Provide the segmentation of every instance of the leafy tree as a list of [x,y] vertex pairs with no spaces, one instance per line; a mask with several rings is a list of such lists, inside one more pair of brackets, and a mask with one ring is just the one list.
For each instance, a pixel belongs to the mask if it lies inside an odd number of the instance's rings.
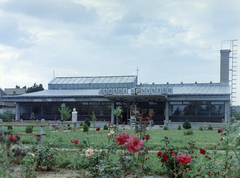
[[118,123],[118,118],[121,114],[122,113],[122,109],[120,107],[116,107],[118,108],[114,109],[114,115],[116,115],[117,121],[117,125]]
[[42,85],[42,84],[37,85],[35,82],[34,85],[32,87],[28,87],[28,90],[27,88],[26,93],[29,93],[36,92],[44,90],[43,86]]
[[10,110],[6,110],[5,112],[1,113],[0,114],[0,119],[4,120],[2,121],[5,122],[13,122],[11,121],[15,119],[15,113],[14,113]]
[[96,127],[96,123],[97,119],[95,115],[94,111],[93,111],[91,116],[94,127],[95,128]]
[[71,110],[67,107],[66,106],[63,102],[61,105],[61,110],[59,107],[59,111],[61,115],[61,121],[65,121],[65,120],[69,119],[69,118],[71,115]]

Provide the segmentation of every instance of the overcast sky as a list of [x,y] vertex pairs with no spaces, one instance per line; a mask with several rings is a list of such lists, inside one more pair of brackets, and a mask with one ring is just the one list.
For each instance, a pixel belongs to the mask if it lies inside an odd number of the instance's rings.
[[[44,88],[48,88],[47,84],[52,80],[54,72],[56,77],[65,76],[98,76],[121,75],[137,75],[136,69],[139,68],[139,83],[154,83],[158,84],[165,83],[192,83],[196,81],[199,83],[220,82],[220,52],[222,41],[237,39],[239,45],[240,35],[240,0],[127,0],[23,0],[0,0],[0,88],[12,88],[17,85],[30,87],[35,83],[42,83]],[[238,89],[240,89],[240,70],[238,70]],[[240,104],[240,92],[238,92],[236,104]],[[231,43],[224,43],[223,48],[229,48]],[[238,61],[240,58],[240,51],[238,46]]]

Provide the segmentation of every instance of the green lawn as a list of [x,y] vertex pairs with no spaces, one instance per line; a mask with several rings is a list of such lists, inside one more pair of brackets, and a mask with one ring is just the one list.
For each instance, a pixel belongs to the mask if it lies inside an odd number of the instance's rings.
[[[202,147],[210,149],[210,144],[217,144],[220,138],[216,130],[205,130],[201,131],[197,130],[193,130],[193,135],[183,135],[184,130],[178,130],[174,129],[168,130],[162,130],[148,130],[147,133],[152,138],[148,142],[144,143],[149,146],[153,149],[159,146],[163,145],[162,139],[167,136],[169,140],[171,145],[182,147],[187,146],[189,141],[196,141],[196,148],[198,149]],[[74,145],[70,142],[72,139],[81,141],[85,140],[86,142],[88,136],[90,143],[95,143],[95,145],[99,146],[103,143],[107,143],[107,134],[110,131],[101,129],[99,132],[95,130],[89,130],[89,133],[83,132],[79,127],[75,132],[71,131],[65,130],[65,132],[59,132],[49,128],[50,127],[45,128],[46,135],[45,139],[45,143],[54,143],[54,146],[60,146],[65,145],[63,146],[70,147]],[[30,143],[35,139],[30,136],[22,136],[23,143]],[[13,132],[18,133],[25,133],[25,127],[13,127]],[[41,128],[34,127],[33,132],[39,133]],[[129,130],[127,129],[124,131],[130,134],[134,134],[134,130]],[[4,126],[3,129],[5,131],[8,129]]]

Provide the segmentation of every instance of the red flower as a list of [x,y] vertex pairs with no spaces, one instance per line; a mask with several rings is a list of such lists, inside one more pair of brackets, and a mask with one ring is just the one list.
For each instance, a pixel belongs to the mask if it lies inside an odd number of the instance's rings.
[[74,141],[72,138],[71,143],[74,143],[75,140]]
[[184,165],[188,163],[191,163],[192,159],[191,160],[191,156],[189,156],[186,154],[181,154],[183,155],[179,155],[178,154],[177,159],[179,162],[179,164]]
[[205,150],[201,148],[200,150],[200,154],[205,154]]
[[77,144],[80,142],[78,140],[74,140],[74,143]]
[[16,137],[14,136],[9,135],[8,138],[10,141],[15,141],[16,139]]
[[149,138],[149,135],[145,135],[145,138],[148,142]]
[[167,150],[166,148],[165,153],[168,153],[168,149]]
[[144,144],[144,141],[143,140],[139,140],[138,137],[133,134],[132,135],[131,134],[127,140],[126,139],[125,145],[128,151],[133,153],[137,152],[141,149]]
[[161,156],[162,152],[158,152],[157,155],[157,157]]
[[111,122],[112,121],[109,121],[109,125]]
[[172,157],[175,157],[176,156],[174,152],[172,155]]
[[223,130],[222,129],[218,129],[218,133],[221,133]]
[[115,142],[119,142],[118,146],[119,145],[123,145],[129,137],[129,136],[130,135],[125,132],[124,132],[115,138]]
[[100,131],[100,125],[97,129],[96,127],[96,131]]
[[162,159],[161,160],[162,162],[166,162],[168,158],[168,156],[164,154]]

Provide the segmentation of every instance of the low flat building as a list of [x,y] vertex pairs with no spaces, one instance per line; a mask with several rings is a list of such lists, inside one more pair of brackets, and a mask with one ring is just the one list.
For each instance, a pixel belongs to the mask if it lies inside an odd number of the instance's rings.
[[57,77],[52,79],[48,85],[48,90],[15,96],[3,96],[2,101],[12,101],[16,102],[16,119],[30,119],[32,111],[37,119],[43,119],[56,120],[60,119],[60,114],[58,110],[63,102],[71,109],[76,108],[79,121],[90,118],[93,111],[99,121],[111,121],[115,124],[116,120],[114,113],[114,109],[120,107],[123,111],[120,117],[120,123],[127,123],[131,115],[131,107],[134,106],[139,113],[145,117],[152,115],[155,124],[163,124],[163,121],[182,122],[188,119],[190,122],[222,122],[222,120],[228,121],[230,100],[229,71],[229,56],[230,50],[221,50],[220,83],[197,83],[187,84],[183,83],[175,84],[137,84],[137,76],[132,75],[122,76],[105,76],[83,77]]

